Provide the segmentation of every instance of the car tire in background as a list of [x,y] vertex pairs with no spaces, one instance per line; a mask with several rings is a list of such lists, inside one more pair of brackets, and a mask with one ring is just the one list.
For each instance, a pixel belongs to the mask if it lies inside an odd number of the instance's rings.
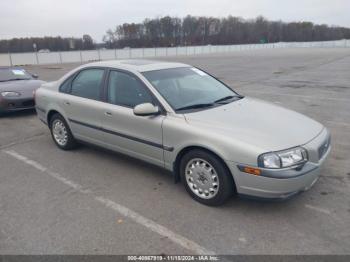
[[58,147],[63,150],[70,150],[76,148],[77,144],[76,140],[73,136],[68,124],[65,120],[62,115],[61,115],[57,113],[51,117],[49,124],[49,126],[53,140]]
[[229,170],[220,158],[213,154],[204,150],[197,149],[187,152],[182,158],[180,164],[180,170],[181,180],[189,194],[197,201],[203,204],[211,206],[217,206],[221,205],[231,197],[235,190],[234,180]]

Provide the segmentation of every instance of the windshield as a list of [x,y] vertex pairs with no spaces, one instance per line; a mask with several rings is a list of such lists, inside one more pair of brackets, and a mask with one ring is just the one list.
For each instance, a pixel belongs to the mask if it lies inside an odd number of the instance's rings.
[[24,69],[16,68],[0,68],[0,81],[2,82],[6,81],[19,80],[25,80],[32,79],[31,75],[27,73]]
[[213,106],[217,102],[231,99],[239,95],[233,91],[222,83],[199,69],[191,67],[185,67],[183,68],[177,68],[167,69],[145,72],[143,74],[171,106],[174,110],[178,110],[194,108],[201,108]]

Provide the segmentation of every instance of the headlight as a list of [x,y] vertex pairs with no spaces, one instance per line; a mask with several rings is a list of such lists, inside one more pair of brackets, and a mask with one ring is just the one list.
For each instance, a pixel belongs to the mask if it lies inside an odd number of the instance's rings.
[[293,166],[304,163],[307,159],[307,153],[305,149],[301,147],[297,147],[295,148],[289,149],[287,150],[269,153],[264,154],[260,155],[258,159],[258,163],[260,167],[269,168],[284,168]]
[[1,92],[1,95],[4,97],[19,97],[21,94],[17,92],[7,91],[3,92]]

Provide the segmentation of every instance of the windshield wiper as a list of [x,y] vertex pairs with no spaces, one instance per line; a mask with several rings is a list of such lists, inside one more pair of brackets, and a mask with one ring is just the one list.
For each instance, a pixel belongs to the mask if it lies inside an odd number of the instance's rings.
[[215,106],[215,104],[220,104],[220,102],[221,102],[235,98],[236,100],[241,99],[245,96],[237,95],[234,96],[230,95],[232,96],[227,96],[223,98],[217,100],[212,103],[205,103],[195,104],[178,108],[177,107],[176,111],[181,110],[187,110],[192,109],[205,108]]
[[236,96],[231,95],[229,96],[227,96],[222,98],[215,101],[213,102],[216,103],[223,102],[234,98],[241,99],[244,97],[240,95],[234,95]]
[[178,108],[175,110],[185,110],[192,109],[205,108],[210,107],[214,105],[214,103],[203,103],[201,104],[195,104],[191,105]]

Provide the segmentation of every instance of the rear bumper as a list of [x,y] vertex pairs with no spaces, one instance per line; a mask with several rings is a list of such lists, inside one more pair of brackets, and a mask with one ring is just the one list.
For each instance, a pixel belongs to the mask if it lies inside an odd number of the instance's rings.
[[[318,161],[310,160],[301,169],[289,168],[279,170],[271,173],[263,169],[260,176],[244,173],[238,167],[237,163],[227,162],[228,165],[235,180],[238,194],[246,197],[273,200],[282,200],[290,198],[297,194],[308,190],[316,183],[320,175],[320,169],[331,150],[330,145],[327,150]],[[317,151],[324,141],[330,135],[326,129],[319,136],[309,143],[303,146],[310,151]]]
[[38,118],[46,125],[48,125],[47,121],[46,110],[38,106],[35,107],[37,114]]

